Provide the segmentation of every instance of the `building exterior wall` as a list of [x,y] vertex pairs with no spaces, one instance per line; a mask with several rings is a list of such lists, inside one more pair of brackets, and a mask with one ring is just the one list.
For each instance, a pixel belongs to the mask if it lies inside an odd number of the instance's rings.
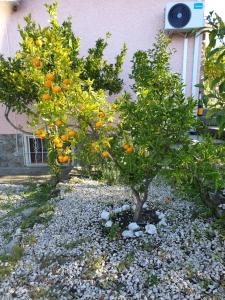
[[[109,61],[113,61],[115,56],[120,50],[125,41],[128,48],[128,53],[124,65],[122,76],[125,83],[125,89],[129,90],[131,83],[129,76],[131,65],[131,60],[135,51],[140,50],[145,50],[151,48],[157,33],[164,28],[164,10],[167,3],[172,2],[176,3],[182,1],[176,0],[115,0],[111,1],[103,0],[58,0],[59,5],[58,9],[59,19],[61,23],[68,15],[72,17],[74,33],[81,38],[81,44],[80,55],[85,55],[90,47],[94,46],[96,40],[100,37],[104,37],[107,32],[111,32],[110,45],[106,51],[106,57]],[[24,17],[31,12],[33,18],[43,26],[47,25],[48,16],[43,5],[47,2],[50,3],[53,1],[39,0],[23,0],[17,12],[13,12],[5,2],[0,2],[0,52],[7,56],[14,55],[18,48],[20,39],[17,27],[18,24],[24,25]],[[182,73],[183,51],[184,38],[183,34],[172,34],[172,46],[177,50],[171,61],[172,68],[175,72]],[[194,38],[192,34],[189,38],[188,58],[187,69],[186,96],[191,95],[192,72],[194,44]],[[14,134],[18,133],[4,120],[4,107],[0,106],[0,134]],[[9,117],[17,124],[26,124],[26,117],[13,114]]]
[[23,140],[23,136],[20,134],[0,134],[0,167],[23,167],[24,165],[24,153]]

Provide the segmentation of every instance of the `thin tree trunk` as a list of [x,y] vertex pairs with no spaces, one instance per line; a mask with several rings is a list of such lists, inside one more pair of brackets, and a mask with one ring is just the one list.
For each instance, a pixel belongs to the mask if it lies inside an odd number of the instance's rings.
[[134,222],[139,222],[143,207],[144,203],[147,201],[148,195],[148,189],[150,181],[151,180],[146,180],[144,194],[142,200],[140,194],[136,189],[132,188],[132,191],[135,197],[137,202],[136,205],[134,215]]

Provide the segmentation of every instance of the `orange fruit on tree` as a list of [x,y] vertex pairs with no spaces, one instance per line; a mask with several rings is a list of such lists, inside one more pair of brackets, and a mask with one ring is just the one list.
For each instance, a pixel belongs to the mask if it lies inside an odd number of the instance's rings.
[[133,147],[131,146],[129,146],[126,151],[128,152],[126,153],[132,153],[133,151]]
[[50,81],[53,81],[55,78],[54,74],[50,73],[49,72],[46,76],[46,79]]
[[52,139],[52,142],[55,144],[57,144],[61,142],[60,138],[58,137],[56,137]]
[[66,87],[70,84],[70,80],[68,79],[64,79],[63,82],[64,86],[66,86]]
[[63,163],[64,159],[64,155],[58,155],[57,159],[59,163]]
[[48,101],[52,98],[51,97],[49,94],[44,94],[42,97],[42,98],[44,101]]
[[62,121],[59,119],[55,121],[55,125],[59,126],[63,125],[63,121]]
[[68,137],[74,137],[75,135],[75,131],[71,129],[70,128],[67,132]]
[[46,80],[44,84],[45,86],[46,87],[51,88],[52,86],[52,81],[50,80]]
[[43,132],[39,135],[40,139],[43,139],[47,136],[47,132]]
[[59,86],[55,86],[53,87],[52,88],[53,92],[57,94],[61,92],[61,87]]
[[63,142],[61,141],[57,143],[55,143],[55,147],[58,148],[62,148],[63,146]]
[[32,62],[33,66],[37,67],[35,68],[40,68],[41,64],[40,58],[35,58],[31,60],[33,61]]
[[123,145],[124,150],[126,150],[130,147],[129,144],[127,144],[127,143]]
[[104,118],[105,117],[105,113],[103,112],[99,112],[98,117],[100,118]]
[[102,157],[107,158],[111,157],[110,156],[110,155],[108,151],[104,151],[101,153]]
[[63,163],[67,163],[70,159],[71,158],[67,155],[64,155],[63,159]]
[[39,129],[35,131],[35,135],[40,136],[38,135],[42,134],[42,131],[43,130]]
[[100,122],[96,122],[95,127],[98,128],[102,127],[103,123],[99,121]]
[[35,45],[38,47],[42,47],[43,43],[41,39],[37,39],[35,42]]
[[63,135],[59,138],[64,142],[68,141],[68,135]]

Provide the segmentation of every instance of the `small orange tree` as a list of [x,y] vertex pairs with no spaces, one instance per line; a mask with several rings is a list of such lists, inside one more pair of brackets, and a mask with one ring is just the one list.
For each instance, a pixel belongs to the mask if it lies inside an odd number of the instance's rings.
[[16,55],[23,61],[26,72],[38,88],[38,101],[35,106],[36,114],[31,125],[37,126],[36,135],[47,140],[49,164],[56,177],[60,171],[59,165],[69,162],[74,154],[73,148],[78,148],[76,156],[87,160],[99,162],[99,157],[106,166],[112,165],[119,170],[121,182],[130,186],[136,199],[135,221],[139,220],[143,205],[147,198],[149,184],[158,172],[168,166],[176,152],[177,143],[184,145],[190,142],[186,133],[193,124],[193,116],[192,112],[195,104],[191,99],[187,100],[183,96],[181,83],[179,75],[170,72],[169,61],[172,52],[168,50],[169,40],[163,33],[159,35],[158,40],[153,49],[147,52],[139,51],[134,55],[132,77],[135,82],[133,89],[137,96],[136,101],[132,101],[130,96],[126,94],[111,105],[107,100],[105,93],[96,82],[91,80],[83,74],[79,64],[74,69],[73,48],[68,47],[68,36],[58,22],[56,12],[56,4],[47,6],[50,16],[50,26],[43,28],[39,27],[28,17],[25,29],[20,29],[22,38],[21,49]]
[[[110,64],[102,59],[104,50],[107,45],[106,41],[99,39],[96,44],[96,48],[90,49],[89,54],[86,58],[78,58],[79,40],[72,32],[70,19],[64,22],[62,26],[58,23],[56,9],[58,4],[54,3],[53,5],[46,5],[50,16],[50,26],[42,28],[33,21],[30,16],[25,18],[26,24],[25,28],[20,28],[20,33],[22,38],[21,49],[16,55],[17,59],[23,62],[23,69],[30,82],[34,83],[37,101],[34,103],[35,113],[30,125],[37,127],[35,134],[46,141],[48,146],[48,161],[53,174],[58,177],[60,171],[59,164],[65,164],[69,162],[74,154],[73,148],[81,144],[85,149],[85,153],[90,151],[94,154],[97,151],[103,152],[101,156],[105,156],[104,148],[108,146],[111,139],[111,135],[114,128],[113,124],[115,111],[114,106],[109,104],[106,99],[105,90],[110,94],[120,92],[122,85],[122,80],[119,79],[118,74],[120,73],[126,51],[125,45],[122,51],[116,58],[116,65]],[[91,143],[90,135],[95,129],[98,136],[98,143]]]

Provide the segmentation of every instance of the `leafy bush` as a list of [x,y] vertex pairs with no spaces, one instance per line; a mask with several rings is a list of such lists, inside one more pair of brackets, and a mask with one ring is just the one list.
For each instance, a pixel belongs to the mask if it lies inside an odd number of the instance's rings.
[[170,170],[171,172],[170,177],[180,191],[189,196],[197,201],[199,196],[203,203],[214,210],[215,206],[212,202],[209,197],[209,192],[215,192],[223,188],[225,180],[224,153],[224,144],[215,144],[211,138],[204,137],[206,138],[203,141],[180,148],[177,152],[177,156],[175,158],[173,167],[171,166]]
[[208,15],[207,20],[210,27],[202,31],[209,33],[209,44],[206,48],[205,54],[204,77],[202,86],[204,93],[204,100],[206,104],[208,104],[209,109],[208,116],[216,116],[219,127],[221,133],[225,127],[225,82],[224,78],[225,74],[225,47],[224,43],[225,31],[225,24],[222,19],[215,13],[212,12]]

